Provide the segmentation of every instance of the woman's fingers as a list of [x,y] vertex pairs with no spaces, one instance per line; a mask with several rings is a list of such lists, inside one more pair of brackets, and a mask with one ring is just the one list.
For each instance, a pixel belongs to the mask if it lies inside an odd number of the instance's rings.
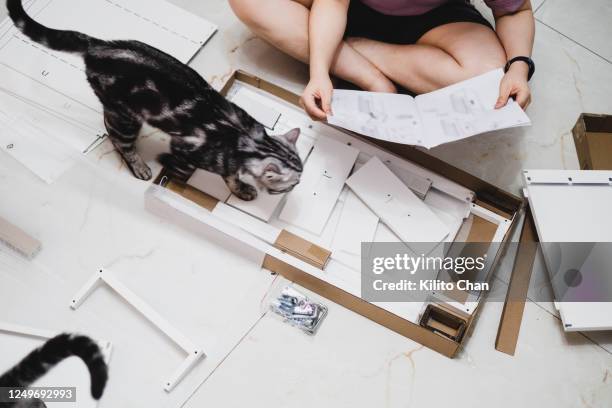
[[512,89],[511,85],[507,83],[508,82],[502,80],[500,87],[500,94],[497,100],[495,107],[495,109],[498,109],[504,107],[507,103],[512,91]]
[[304,108],[311,118],[315,120],[322,120],[326,119],[326,113],[318,106],[317,102],[317,98],[313,93],[308,93],[303,95],[302,100],[302,104]]
[[302,104],[307,113],[315,120],[325,120],[330,113],[331,115],[331,99],[333,90],[333,86],[329,78],[312,78],[305,90],[301,98]]
[[521,108],[525,109],[529,103],[530,97],[530,95],[529,90],[521,89],[516,94],[516,101],[521,107]]

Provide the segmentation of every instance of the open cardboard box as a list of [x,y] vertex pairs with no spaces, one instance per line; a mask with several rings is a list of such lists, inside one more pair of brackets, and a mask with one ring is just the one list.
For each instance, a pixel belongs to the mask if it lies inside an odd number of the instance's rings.
[[[344,183],[346,176],[339,181],[343,190],[330,213],[324,216],[325,224],[322,231],[311,231],[294,225],[285,212],[292,194],[296,195],[298,188],[278,200],[271,214],[262,215],[257,208],[253,211],[223,190],[223,185],[205,175],[205,183],[201,189],[172,179],[163,169],[145,195],[147,209],[189,229],[209,234],[212,229],[228,235],[261,254],[262,266],[322,296],[449,357],[454,357],[468,337],[479,310],[480,295],[461,293],[434,296],[425,303],[369,303],[361,298],[359,263],[344,256],[336,239],[342,224],[343,207],[348,202],[350,193]],[[300,108],[298,95],[242,71],[236,71],[221,92],[231,100],[244,99],[243,90],[257,100],[251,106],[265,105],[279,115],[267,115],[275,132],[297,126],[301,128],[306,161],[302,184],[309,184],[308,163],[317,161],[322,153],[321,149],[315,153],[317,143],[322,140],[357,151],[349,169],[353,174],[374,156],[381,160],[389,169],[448,225],[451,231],[445,242],[498,242],[487,261],[486,272],[489,278],[502,255],[523,205],[523,200],[425,153],[412,147],[373,140],[321,123],[312,122]],[[371,241],[401,241],[378,219],[376,233]],[[303,211],[305,217],[318,217],[315,211]],[[364,221],[353,218],[351,223],[361,225]],[[324,200],[308,194],[307,200]],[[314,201],[308,208],[318,207],[319,201]],[[273,196],[258,197],[261,203]],[[336,161],[335,152],[330,153]]]
[[581,115],[573,130],[573,134],[581,170],[612,170],[612,115],[598,115],[585,113]]

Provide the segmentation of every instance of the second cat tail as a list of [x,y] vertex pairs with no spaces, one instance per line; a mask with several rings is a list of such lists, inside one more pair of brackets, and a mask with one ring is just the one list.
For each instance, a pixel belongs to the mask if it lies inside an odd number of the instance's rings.
[[0,376],[0,387],[27,387],[37,380],[66,358],[73,356],[79,357],[87,366],[91,380],[91,396],[97,400],[102,396],[108,377],[108,371],[104,356],[97,343],[88,337],[80,335],[66,334],[61,334],[49,340],[44,344],[30,353],[20,362],[7,372]]

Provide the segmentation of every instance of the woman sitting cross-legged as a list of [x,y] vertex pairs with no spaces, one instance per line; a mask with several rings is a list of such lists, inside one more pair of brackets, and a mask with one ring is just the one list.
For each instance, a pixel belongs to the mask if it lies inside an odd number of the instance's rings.
[[502,80],[497,108],[503,106],[511,96],[524,108],[530,103],[531,97],[528,81],[534,70],[533,62],[530,58],[533,46],[535,27],[530,0],[484,0],[492,10],[496,21],[495,28],[466,0],[229,0],[237,16],[259,36],[284,52],[310,65],[310,80],[302,96],[302,102],[307,112],[315,119],[325,119],[330,110],[333,88],[330,73],[352,83],[364,90],[380,92],[396,92],[396,84],[415,93],[426,93],[501,67],[506,67],[506,74]]

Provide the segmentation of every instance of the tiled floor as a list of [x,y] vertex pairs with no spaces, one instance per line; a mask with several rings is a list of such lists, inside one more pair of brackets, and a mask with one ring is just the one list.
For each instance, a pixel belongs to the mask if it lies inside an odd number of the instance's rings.
[[[260,319],[261,301],[273,278],[259,270],[255,256],[230,240],[213,234],[202,238],[144,212],[142,202],[146,184],[133,180],[107,143],[54,184],[45,186],[10,159],[0,156],[0,211],[41,239],[45,246],[34,267],[0,256],[0,286],[0,317],[26,324],[85,331],[113,341],[116,347],[108,390],[99,407],[177,407],[187,400],[186,407],[290,406],[295,407],[406,407],[410,406],[499,407],[529,406],[550,407],[608,407],[612,405],[612,336],[608,334],[570,335],[563,333],[558,319],[548,305],[527,304],[517,355],[511,358],[493,350],[501,304],[485,304],[472,338],[456,360],[447,359],[328,301],[330,313],[316,337],[307,337],[268,315]],[[536,0],[537,33],[534,57],[539,69],[533,81],[534,102],[528,111],[533,127],[481,136],[434,149],[434,155],[515,193],[520,189],[520,171],[525,168],[577,168],[577,161],[570,131],[580,112],[612,113],[612,3],[608,0]],[[225,0],[173,0],[177,4],[218,24],[220,30],[191,64],[216,87],[220,87],[234,69],[243,69],[299,93],[307,79],[307,68],[257,39],[235,18]],[[170,395],[159,387],[164,376],[179,364],[181,356],[167,340],[107,290],[97,291],[79,313],[69,312],[65,302],[100,265],[111,266],[127,284],[207,350],[207,359]]]

